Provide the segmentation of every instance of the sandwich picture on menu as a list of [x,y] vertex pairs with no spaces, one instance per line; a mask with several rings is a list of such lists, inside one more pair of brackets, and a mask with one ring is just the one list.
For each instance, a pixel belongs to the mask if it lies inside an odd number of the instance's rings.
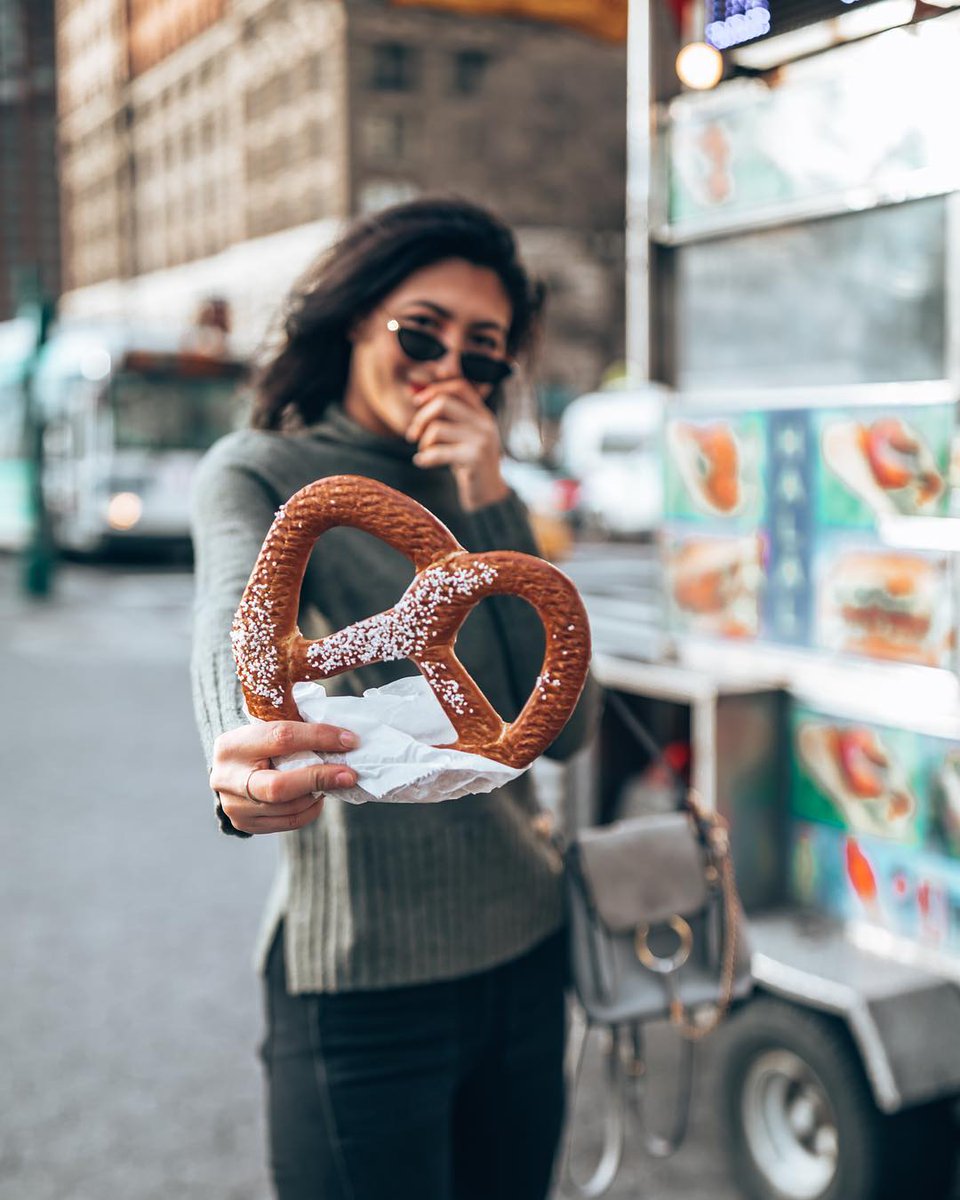
[[870,657],[936,666],[944,664],[950,649],[951,632],[942,563],[906,553],[858,551],[838,554],[823,576],[820,588],[820,641],[826,648]]
[[758,636],[760,622],[760,600],[763,578],[762,543],[759,537],[753,535],[742,537],[692,538],[674,547],[668,557],[667,568],[669,593],[683,626],[693,632],[716,636],[745,638]]

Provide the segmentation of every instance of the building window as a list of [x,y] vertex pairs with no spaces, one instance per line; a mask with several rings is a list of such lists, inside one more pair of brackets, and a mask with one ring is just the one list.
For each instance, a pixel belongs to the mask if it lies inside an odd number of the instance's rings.
[[371,180],[361,186],[359,203],[361,211],[366,213],[376,211],[389,206],[414,199],[418,194],[418,189],[413,183],[397,180],[384,181],[380,180]]
[[370,85],[373,90],[388,91],[410,91],[416,87],[419,70],[419,55],[415,48],[398,43],[381,43],[372,47]]
[[458,143],[462,160],[476,162],[481,162],[486,159],[489,147],[488,130],[486,125],[481,121],[462,125],[458,132]]
[[455,55],[453,65],[453,92],[462,95],[473,95],[480,91],[490,62],[490,57],[486,52],[478,50],[463,50]]
[[327,149],[326,128],[319,120],[313,120],[306,128],[306,157],[314,161],[319,160],[325,155]]
[[377,165],[393,165],[408,157],[411,149],[411,120],[405,113],[392,113],[380,115],[367,115],[361,123],[361,142],[364,155],[369,163]]
[[264,100],[263,87],[252,89],[246,93],[245,100],[245,114],[247,121],[256,121],[263,115],[265,108],[263,101]]
[[307,58],[304,63],[305,81],[305,91],[318,90],[323,86],[325,76],[323,57],[320,53],[314,53]]

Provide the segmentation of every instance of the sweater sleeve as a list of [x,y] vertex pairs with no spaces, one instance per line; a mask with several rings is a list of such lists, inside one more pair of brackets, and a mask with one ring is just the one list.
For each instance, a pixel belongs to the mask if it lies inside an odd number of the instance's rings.
[[213,741],[222,732],[245,723],[240,686],[237,679],[230,641],[231,622],[278,504],[264,481],[255,472],[241,465],[222,443],[208,454],[197,472],[192,501],[192,525],[195,561],[195,596],[191,672],[195,714],[208,765],[211,760]]
[[[493,606],[500,631],[506,642],[516,708],[513,718],[525,702],[542,667],[545,645],[543,626],[531,606],[518,598],[503,596],[487,601]],[[540,557],[526,508],[513,491],[505,499],[470,513],[472,551],[515,549]],[[595,725],[599,710],[599,688],[589,674],[577,706],[564,728],[545,753],[548,757],[563,761],[584,746]]]

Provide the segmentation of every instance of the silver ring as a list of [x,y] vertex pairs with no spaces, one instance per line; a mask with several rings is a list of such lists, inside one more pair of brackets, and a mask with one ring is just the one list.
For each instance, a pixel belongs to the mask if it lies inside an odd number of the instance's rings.
[[252,795],[249,785],[253,775],[257,773],[261,768],[254,767],[248,774],[245,784],[245,793],[248,799],[253,803],[259,805],[263,805],[265,802]]

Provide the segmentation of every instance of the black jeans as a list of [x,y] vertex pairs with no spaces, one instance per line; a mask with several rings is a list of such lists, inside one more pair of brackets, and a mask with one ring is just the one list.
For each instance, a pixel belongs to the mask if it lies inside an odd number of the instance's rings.
[[518,959],[479,974],[454,980],[375,991],[295,996],[286,993],[281,932],[270,953],[266,979],[267,1036],[262,1050],[267,1075],[272,1171],[278,1200],[543,1200],[547,1196],[564,1115],[563,1055],[565,1036],[566,935],[552,936]]

